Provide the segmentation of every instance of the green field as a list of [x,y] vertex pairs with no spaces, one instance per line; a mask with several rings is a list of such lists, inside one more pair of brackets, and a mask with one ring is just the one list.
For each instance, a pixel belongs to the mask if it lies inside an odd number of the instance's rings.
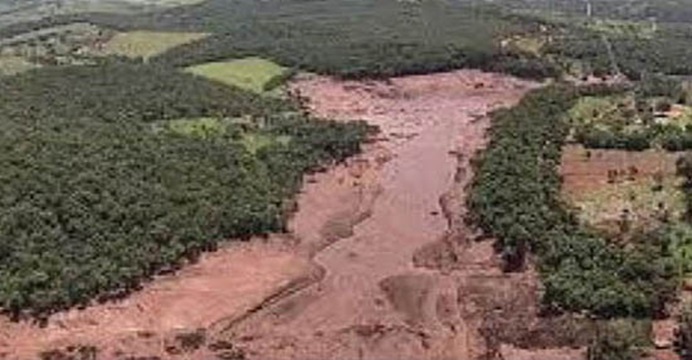
[[244,89],[253,91],[257,93],[261,93],[268,89],[266,87],[272,80],[285,74],[289,70],[285,68],[265,59],[254,57],[222,62],[207,63],[186,68],[186,71],[196,75],[204,77],[208,79]]
[[664,204],[670,220],[678,221],[684,212],[685,205],[683,193],[680,189],[680,180],[673,176],[668,176],[663,179],[660,190],[655,190],[655,181],[649,178],[641,180],[601,186],[591,191],[582,192],[578,194],[570,194],[570,201],[579,209],[578,214],[581,221],[590,226],[609,232],[618,231],[611,227],[620,220],[624,209],[628,210],[632,224],[632,231],[641,231],[651,227],[660,225],[660,219],[663,215],[663,210],[659,208],[659,204]]
[[133,31],[117,34],[105,44],[103,51],[105,55],[118,55],[133,58],[139,58],[148,59],[177,46],[205,38],[208,34],[202,33],[172,32],[138,31]]

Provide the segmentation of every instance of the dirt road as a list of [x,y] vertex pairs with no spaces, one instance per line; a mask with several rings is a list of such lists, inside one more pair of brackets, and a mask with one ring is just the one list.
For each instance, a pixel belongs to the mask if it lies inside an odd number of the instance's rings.
[[[21,359],[48,349],[76,352],[75,344],[94,346],[100,359],[150,356],[185,359],[211,358],[282,359],[470,359],[502,348],[501,344],[491,344],[483,333],[489,311],[522,307],[518,313],[533,314],[536,283],[533,272],[509,275],[500,272],[490,243],[473,243],[462,221],[464,188],[472,176],[468,161],[484,144],[489,110],[511,105],[536,84],[498,75],[468,70],[448,73],[398,78],[380,82],[338,81],[322,77],[300,78],[291,88],[307,99],[311,111],[320,116],[345,120],[362,119],[380,127],[381,133],[360,155],[323,173],[308,176],[287,234],[229,246],[216,253],[203,256],[199,263],[146,285],[143,290],[119,303],[102,304],[53,316],[45,327],[4,321],[0,325],[0,351],[9,359]],[[574,352],[556,352],[549,358],[568,359]],[[508,353],[522,353],[511,348]]]

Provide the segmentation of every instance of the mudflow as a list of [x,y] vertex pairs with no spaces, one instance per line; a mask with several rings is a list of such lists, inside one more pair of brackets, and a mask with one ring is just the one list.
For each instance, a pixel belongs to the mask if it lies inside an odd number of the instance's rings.
[[146,285],[143,290],[119,302],[102,304],[53,315],[44,326],[3,321],[0,327],[0,352],[10,359],[20,359],[51,349],[72,353],[86,346],[95,348],[99,359],[153,356],[178,359],[350,359],[468,359],[485,358],[526,359],[576,359],[581,352],[556,346],[545,350],[525,349],[505,343],[500,328],[512,329],[509,321],[525,330],[535,320],[537,283],[534,271],[503,275],[490,241],[477,241],[478,235],[464,225],[464,190],[473,175],[469,160],[485,145],[490,111],[512,105],[537,84],[499,75],[466,70],[447,73],[396,78],[385,81],[341,81],[319,76],[301,76],[289,86],[292,92],[306,98],[309,110],[317,116],[341,120],[364,120],[381,128],[360,155],[320,173],[307,176],[287,233],[229,245],[174,274],[163,276]]

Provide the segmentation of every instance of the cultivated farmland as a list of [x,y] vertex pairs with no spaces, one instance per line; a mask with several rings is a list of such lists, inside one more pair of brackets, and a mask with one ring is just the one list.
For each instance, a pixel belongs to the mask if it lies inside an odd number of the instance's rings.
[[260,93],[270,90],[271,84],[280,84],[282,79],[290,74],[289,70],[270,61],[254,57],[222,62],[207,63],[185,68],[187,72],[229,85],[255,92]]
[[200,33],[177,33],[163,32],[141,31],[132,31],[134,32],[119,33],[106,42],[102,50],[105,55],[115,55],[133,58],[141,58],[145,60],[162,53],[177,46],[205,38],[208,34]]

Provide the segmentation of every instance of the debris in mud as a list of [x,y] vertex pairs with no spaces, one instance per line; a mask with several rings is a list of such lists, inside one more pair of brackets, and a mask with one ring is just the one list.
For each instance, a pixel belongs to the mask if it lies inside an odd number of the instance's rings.
[[458,266],[461,256],[461,246],[454,241],[446,237],[443,240],[428,244],[416,251],[413,257],[413,262],[416,267],[439,270],[446,273]]
[[434,286],[434,279],[430,276],[422,274],[414,274],[410,275],[399,275],[384,279],[380,282],[380,286],[386,294],[391,305],[399,312],[403,314],[411,325],[423,325],[433,317],[431,313],[431,305],[434,300],[432,297]]
[[69,345],[62,349],[56,349],[45,351],[39,354],[39,358],[42,360],[95,360],[97,357],[98,351],[96,347],[89,345]]
[[359,336],[366,338],[371,338],[384,335],[387,331],[387,327],[382,324],[355,325],[349,329]]
[[176,354],[189,353],[199,349],[206,343],[206,329],[198,329],[193,331],[180,330],[175,332],[164,340],[164,345],[165,351],[169,354]]
[[246,358],[245,354],[243,350],[237,347],[233,343],[224,340],[220,340],[209,345],[208,349],[215,352],[217,358],[224,360],[243,360]]

